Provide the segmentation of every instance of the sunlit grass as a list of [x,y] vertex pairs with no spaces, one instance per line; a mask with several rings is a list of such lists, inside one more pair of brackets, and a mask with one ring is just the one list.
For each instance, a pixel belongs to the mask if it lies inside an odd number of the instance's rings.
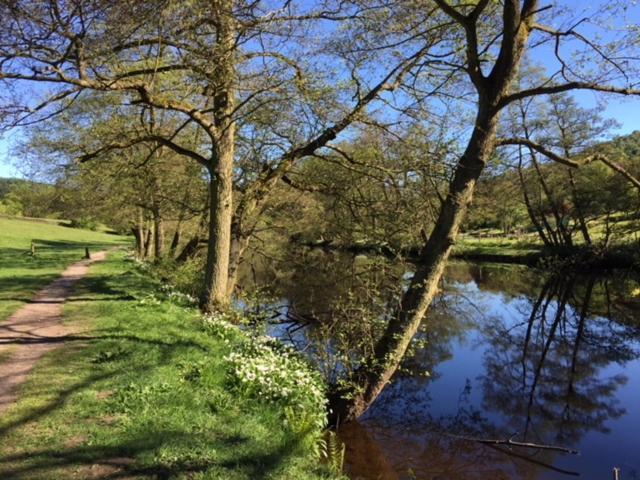
[[273,478],[290,479],[323,478],[323,471],[301,437],[285,425],[281,406],[251,397],[230,388],[224,361],[234,347],[234,339],[211,336],[196,309],[180,306],[156,296],[157,286],[118,254],[107,262],[95,265],[65,309],[66,321],[85,332],[44,358],[24,388],[18,405],[0,417],[0,477],[17,479],[92,478],[126,470],[126,478],[164,478],[243,479]]
[[[128,242],[126,237],[91,231],[65,227],[53,222],[37,222],[18,219],[0,218],[0,322],[23,304],[31,299],[37,291],[52,281],[71,263],[82,258],[86,247],[93,251]],[[35,244],[35,256],[31,255],[31,242]]]
[[[538,235],[534,232],[529,232],[514,236],[505,236],[500,229],[482,229],[464,233],[460,235],[454,249],[455,254],[496,255],[510,257],[520,257],[539,254],[544,246]],[[638,242],[640,238],[640,220],[627,217],[622,211],[610,216],[608,227],[606,217],[600,217],[589,220],[588,224],[590,236],[594,245],[600,244],[605,240],[607,228],[609,229],[609,246],[622,246]],[[576,230],[573,236],[573,242],[575,246],[581,246],[585,244],[584,240],[580,232]]]

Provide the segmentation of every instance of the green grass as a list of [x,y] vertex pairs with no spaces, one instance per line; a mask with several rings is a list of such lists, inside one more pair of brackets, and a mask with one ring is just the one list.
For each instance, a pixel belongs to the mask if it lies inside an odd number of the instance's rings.
[[85,329],[77,338],[45,356],[22,389],[19,403],[0,417],[0,478],[24,479],[85,478],[298,479],[327,478],[323,468],[309,452],[308,442],[285,424],[282,406],[253,398],[230,387],[224,358],[237,345],[210,334],[197,310],[173,304],[157,293],[157,285],[117,252],[106,262],[94,265],[64,309],[66,322]]
[[537,238],[530,235],[523,235],[520,239],[501,237],[494,237],[484,238],[466,234],[467,235],[461,235],[454,248],[454,254],[494,255],[498,255],[520,257],[540,253],[542,245]]
[[[0,218],[0,322],[23,304],[31,299],[36,292],[57,277],[69,264],[82,258],[86,246],[93,252],[116,245],[130,242],[125,237],[61,226],[51,222],[38,222],[16,219]],[[36,245],[36,254],[34,258],[29,254],[32,240]]]
[[[457,254],[492,255],[498,255],[516,257],[521,257],[540,253],[544,246],[537,234],[533,232],[522,234],[518,238],[502,236],[502,232],[497,229],[481,229],[461,234],[453,250]],[[630,217],[622,211],[612,215],[609,220],[610,236],[610,246],[617,247],[623,247],[632,244],[637,244],[640,239],[640,220]],[[590,236],[594,246],[604,241],[606,229],[606,220],[603,216],[589,220],[588,224]],[[584,246],[584,240],[580,232],[576,230],[573,235],[574,246]]]

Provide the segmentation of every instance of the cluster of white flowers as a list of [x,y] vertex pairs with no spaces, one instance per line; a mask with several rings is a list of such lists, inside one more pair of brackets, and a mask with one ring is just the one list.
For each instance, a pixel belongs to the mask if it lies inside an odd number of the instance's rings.
[[228,343],[232,340],[238,340],[242,336],[239,328],[228,321],[225,315],[216,313],[205,316],[204,322],[210,334]]
[[231,377],[238,387],[251,395],[273,402],[280,402],[292,407],[323,414],[325,410],[326,399],[320,380],[313,370],[294,352],[286,348],[272,339],[264,337],[252,338],[240,351],[233,352],[226,357],[231,366]]
[[223,315],[207,316],[205,321],[212,333],[227,342],[234,339],[234,351],[225,357],[229,370],[230,379],[234,386],[246,394],[271,402],[277,402],[300,413],[315,416],[319,427],[324,427],[326,413],[326,397],[320,376],[295,350],[270,337],[264,336],[251,337],[234,325],[227,321]]
[[168,284],[164,284],[159,288],[164,294],[168,300],[179,305],[192,306],[196,305],[198,300],[194,296],[175,290],[174,287]]
[[157,305],[161,304],[161,300],[156,297],[155,294],[151,293],[139,299],[139,305]]
[[137,268],[144,272],[150,272],[152,268],[152,264],[149,262],[141,259],[137,257],[133,256],[131,259]]
[[124,259],[127,261],[131,261],[135,263],[139,262],[135,251],[133,250],[127,250],[129,251],[125,254]]

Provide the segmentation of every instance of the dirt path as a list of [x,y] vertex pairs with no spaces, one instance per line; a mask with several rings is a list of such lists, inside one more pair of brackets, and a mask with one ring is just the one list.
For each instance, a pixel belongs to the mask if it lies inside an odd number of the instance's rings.
[[[0,325],[0,413],[16,401],[19,387],[26,379],[29,373],[43,355],[64,341],[64,337],[72,333],[72,329],[61,324],[63,304],[72,293],[76,282],[86,275],[91,263],[104,260],[107,252],[98,252],[93,254],[91,260],[84,260],[76,263],[67,268],[58,279],[40,291],[33,300],[15,313]],[[9,358],[4,358],[6,352]]]

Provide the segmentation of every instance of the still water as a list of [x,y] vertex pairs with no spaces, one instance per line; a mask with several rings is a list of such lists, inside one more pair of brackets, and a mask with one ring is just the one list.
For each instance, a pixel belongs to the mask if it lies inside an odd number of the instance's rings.
[[[549,276],[524,267],[451,263],[440,294],[400,371],[360,422],[342,427],[338,433],[346,445],[345,472],[354,479],[560,479],[565,478],[612,479],[614,468],[620,468],[620,480],[640,479],[640,283],[626,274]],[[252,272],[251,282],[272,296],[269,331],[311,355],[330,381],[337,378],[370,351],[387,315],[400,295],[411,266],[394,265],[382,260],[314,253],[305,257],[303,262],[290,261],[287,268]],[[523,447],[508,442],[527,443],[557,448]]]

